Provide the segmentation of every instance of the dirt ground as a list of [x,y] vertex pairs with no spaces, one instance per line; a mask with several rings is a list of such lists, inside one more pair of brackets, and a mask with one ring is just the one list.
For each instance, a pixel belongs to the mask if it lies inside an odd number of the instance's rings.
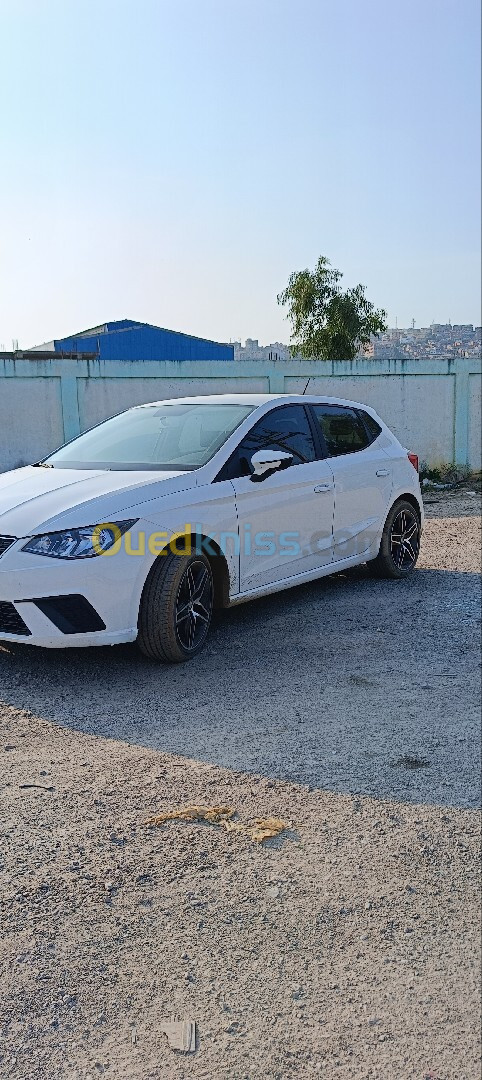
[[[361,572],[283,594],[223,615],[206,652],[193,664],[173,670],[150,665],[129,648],[56,654],[0,646],[0,746],[2,763],[0,1079],[8,1080],[276,1080],[318,1077],[364,1080],[479,1080],[479,917],[478,729],[480,509],[473,495],[429,492],[421,562],[399,604],[389,584],[369,581]],[[242,821],[273,815],[288,823],[282,835],[261,845],[207,824],[172,822],[160,828],[145,825],[146,817],[173,806],[189,803],[232,805]],[[186,1055],[171,1049],[162,1028],[172,1014],[196,1022],[196,1051]],[[320,625],[320,607],[329,608],[329,624]]]

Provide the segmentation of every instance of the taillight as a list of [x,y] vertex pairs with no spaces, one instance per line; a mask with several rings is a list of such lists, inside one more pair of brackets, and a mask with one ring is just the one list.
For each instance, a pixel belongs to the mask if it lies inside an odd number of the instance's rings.
[[409,452],[407,456],[412,465],[418,473],[419,469],[419,458],[417,454],[410,452]]

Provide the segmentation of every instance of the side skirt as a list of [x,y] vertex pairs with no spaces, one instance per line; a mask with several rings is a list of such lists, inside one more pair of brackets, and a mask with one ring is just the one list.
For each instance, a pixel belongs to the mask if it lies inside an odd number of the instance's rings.
[[255,598],[273,594],[315,580],[337,573],[354,566],[363,564],[377,557],[379,545],[379,539],[377,544],[368,549],[362,556],[358,555],[326,565],[321,568],[286,578],[269,585],[259,587],[255,589],[239,593],[229,598],[228,608]]

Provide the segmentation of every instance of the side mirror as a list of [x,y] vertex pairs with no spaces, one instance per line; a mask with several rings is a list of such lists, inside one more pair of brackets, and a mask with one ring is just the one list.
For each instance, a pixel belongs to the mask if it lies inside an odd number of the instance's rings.
[[251,463],[253,470],[252,479],[258,481],[265,478],[268,474],[276,470],[283,469],[290,465],[293,459],[291,454],[281,451],[265,449],[257,451],[251,458]]

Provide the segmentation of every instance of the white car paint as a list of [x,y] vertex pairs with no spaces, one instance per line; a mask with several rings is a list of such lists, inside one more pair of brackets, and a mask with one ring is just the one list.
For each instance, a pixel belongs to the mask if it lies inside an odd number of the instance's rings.
[[[376,557],[389,507],[406,492],[416,498],[423,522],[423,508],[418,477],[403,448],[376,413],[366,405],[338,398],[294,395],[220,395],[173,400],[151,404],[220,403],[250,405],[254,408],[206,465],[191,471],[59,469],[30,466],[0,475],[0,535],[19,538],[0,557],[0,602],[12,603],[30,630],[30,637],[0,631],[0,639],[50,647],[104,645],[135,640],[142,588],[157,554],[128,555],[124,543],[116,555],[68,561],[22,551],[29,538],[42,534],[132,518],[138,519],[128,534],[132,550],[138,549],[141,536],[164,530],[168,535],[185,532],[186,525],[200,523],[204,536],[218,538],[223,533],[241,534],[248,523],[255,532],[299,532],[301,552],[251,556],[242,546],[240,555],[234,542],[226,544],[230,605],[288,587]],[[218,473],[249,429],[270,410],[283,404],[339,404],[362,409],[378,421],[383,432],[370,447],[356,453],[295,465],[254,485],[249,477],[215,482]],[[74,593],[85,597],[100,614],[106,629],[82,634],[63,634],[31,600]],[[317,538],[315,551],[311,542],[314,532]]]
[[[268,536],[265,541],[266,554],[261,558],[242,544],[240,554],[240,577],[243,591],[270,585],[291,576],[318,570],[332,562],[332,533],[334,506],[334,485],[332,472],[325,459],[294,466],[284,471],[267,476],[263,483],[253,484],[250,477],[240,477],[232,481],[236,495],[236,505],[239,523],[249,522],[253,537],[259,532],[273,532],[278,536],[293,535],[293,530],[299,534],[298,543],[301,550],[288,552],[289,542],[287,537],[286,553],[268,550],[274,543]],[[315,530],[324,533],[314,553],[310,550],[310,541]],[[315,494],[315,487],[327,485],[324,494]]]
[[361,555],[369,549],[373,539],[373,531],[386,520],[393,483],[393,475],[391,464],[383,450],[377,446],[378,441],[360,452],[329,459],[336,493],[334,524],[334,561],[344,559],[347,550],[356,538],[357,550]]

